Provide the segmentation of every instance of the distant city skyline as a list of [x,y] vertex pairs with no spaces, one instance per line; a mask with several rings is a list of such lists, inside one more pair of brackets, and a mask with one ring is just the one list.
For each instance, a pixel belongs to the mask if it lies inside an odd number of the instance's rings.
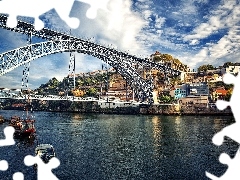
[[[240,62],[239,57],[239,21],[240,6],[237,0],[226,1],[228,0],[188,0],[190,1],[182,0],[177,1],[173,0],[151,0],[147,1],[141,0],[109,0],[108,11],[99,10],[97,18],[92,20],[87,18],[85,14],[89,6],[76,1],[70,14],[70,16],[79,18],[81,22],[79,28],[71,30],[72,35],[98,43],[106,46],[110,46],[133,55],[144,57],[148,57],[156,51],[169,54],[186,64],[192,69],[204,64],[211,64],[215,66],[221,65],[228,61],[235,62]],[[31,62],[29,82],[29,87],[33,89],[46,82],[54,76],[59,80],[68,75],[69,53],[60,53],[37,59]],[[9,31],[0,28],[0,53],[5,52],[23,46],[27,45],[27,36]],[[101,69],[101,60],[85,55],[76,53],[76,72],[89,72],[94,70]],[[50,11],[39,17],[44,21],[47,28],[62,32],[70,33],[69,27],[58,16],[55,11]],[[13,88],[21,88],[22,71],[23,67],[20,67],[0,77],[0,87]],[[32,20],[22,17],[18,19],[32,22]],[[33,43],[44,40],[33,38]]]

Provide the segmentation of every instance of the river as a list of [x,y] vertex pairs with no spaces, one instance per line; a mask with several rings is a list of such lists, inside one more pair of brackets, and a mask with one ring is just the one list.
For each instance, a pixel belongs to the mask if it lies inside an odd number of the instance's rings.
[[[34,142],[29,142],[16,140],[16,144],[11,146],[5,146],[0,148],[0,159],[9,161],[9,169],[6,171],[0,171],[0,179],[12,179],[12,175],[16,172],[22,172],[26,180],[32,180],[37,179],[36,172],[32,166],[25,166],[23,160],[26,155],[34,155],[34,150],[37,144],[42,143],[48,143],[53,145],[56,151],[56,155],[61,164],[58,168],[53,169],[53,173],[61,180],[102,179],[134,179],[139,180],[144,179],[148,179],[152,180],[157,179],[165,180],[176,179],[189,180],[208,179],[205,175],[205,170],[217,176],[221,176],[228,167],[219,162],[218,157],[224,151],[233,157],[238,148],[238,144],[229,139],[221,146],[215,146],[212,142],[213,135],[228,125],[234,123],[234,118],[230,116],[216,117],[218,116],[170,116],[138,115],[120,115],[98,114],[61,113],[55,112],[33,112],[36,120],[37,137]],[[0,110],[0,115],[9,118],[13,115],[22,115],[23,111],[12,111]],[[7,123],[0,125],[0,139],[4,138],[3,130]]]

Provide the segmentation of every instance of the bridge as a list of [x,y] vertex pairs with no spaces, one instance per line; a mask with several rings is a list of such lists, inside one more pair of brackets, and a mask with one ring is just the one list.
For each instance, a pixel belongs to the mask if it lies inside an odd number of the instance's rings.
[[[8,91],[0,90],[0,100],[8,99],[23,100],[28,100],[26,99],[33,100],[50,101],[52,100],[57,101],[61,100],[62,101],[66,100],[67,101],[97,101],[97,99],[92,97],[86,98],[70,96],[66,96],[50,95],[44,95],[26,94],[10,92],[11,90],[10,88]],[[3,89],[2,87],[1,89]]]
[[[87,54],[91,56],[95,57],[103,61],[108,64],[115,69],[118,73],[122,75],[123,77],[134,90],[139,99],[146,100],[150,103],[154,102],[152,96],[153,88],[153,81],[151,76],[145,80],[139,73],[139,69],[157,69],[164,73],[168,77],[180,76],[180,71],[172,68],[163,64],[155,63],[147,58],[143,59],[115,49],[107,47],[66,34],[55,31],[45,28],[39,31],[35,30],[32,24],[20,21],[18,21],[18,26],[14,28],[10,28],[6,26],[7,16],[0,15],[0,27],[11,31],[24,34],[38,37],[43,39],[46,41],[39,43],[33,44],[29,44],[25,46],[17,48],[13,50],[0,54],[0,76],[4,75],[16,68],[20,66],[24,66],[30,62],[36,59],[52,54],[64,52],[74,52]],[[70,65],[74,70],[75,59],[70,57]],[[30,67],[28,67],[24,70],[26,74]]]

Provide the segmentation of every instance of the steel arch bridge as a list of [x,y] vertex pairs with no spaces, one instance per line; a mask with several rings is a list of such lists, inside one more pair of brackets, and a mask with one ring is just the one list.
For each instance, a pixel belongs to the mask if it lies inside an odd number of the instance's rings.
[[115,49],[96,44],[85,40],[62,33],[50,30],[45,28],[40,31],[36,31],[33,26],[33,25],[25,22],[19,21],[16,28],[10,28],[6,26],[7,16],[0,15],[0,27],[8,30],[29,35],[30,34],[44,39],[49,41],[43,42],[29,45],[22,47],[0,54],[0,76],[5,74],[18,67],[38,58],[52,54],[63,52],[75,52],[87,54],[102,60],[107,63],[111,66],[119,73],[123,76],[135,91],[141,99],[148,99],[148,103],[153,103],[152,98],[153,86],[152,79],[145,79],[138,73],[138,68],[153,69],[151,68],[157,69],[163,72],[168,76],[179,76],[181,72],[166,65],[155,63],[146,58],[146,59],[139,58],[117,50]]

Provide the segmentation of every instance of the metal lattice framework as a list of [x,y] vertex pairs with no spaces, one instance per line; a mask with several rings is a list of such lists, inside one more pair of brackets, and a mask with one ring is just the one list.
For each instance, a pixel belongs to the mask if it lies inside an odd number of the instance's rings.
[[75,54],[72,52],[70,52],[69,68],[68,79],[68,85],[69,89],[75,89]]
[[176,76],[180,75],[180,71],[177,70],[163,64],[155,63],[147,58],[145,59],[139,58],[135,56],[130,55],[127,53],[121,52],[115,49],[96,44],[85,40],[62,33],[50,30],[45,28],[40,31],[34,30],[33,26],[34,25],[20,21],[19,20],[16,28],[10,28],[6,26],[7,17],[0,14],[0,27],[9,30],[20,33],[27,34],[31,31],[32,36],[40,37],[50,41],[25,46],[0,54],[0,76],[5,74],[10,71],[31,61],[41,57],[56,53],[73,51],[90,55],[104,61],[114,68],[117,72],[121,74],[124,78],[134,89],[136,93],[143,100],[147,99],[151,104],[152,100],[153,83],[151,78],[145,79],[139,74],[138,69],[157,69],[163,72],[168,76]]

